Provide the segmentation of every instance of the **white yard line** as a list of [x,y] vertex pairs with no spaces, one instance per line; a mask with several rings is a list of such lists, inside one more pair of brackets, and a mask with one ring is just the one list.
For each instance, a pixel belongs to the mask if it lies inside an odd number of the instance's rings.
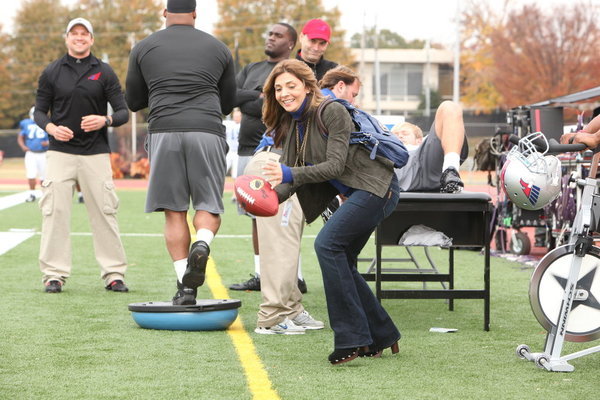
[[[121,233],[120,236],[125,237],[161,237],[165,236],[161,233]],[[220,234],[216,233],[215,240],[220,238],[223,239],[250,239],[252,235],[236,235]],[[92,236],[92,232],[72,232],[70,236]],[[316,238],[316,235],[303,235],[303,238],[312,239]],[[41,234],[39,231],[34,234]]]
[[[6,253],[34,235],[41,235],[41,232],[35,232],[34,230],[22,229],[12,229],[7,232],[0,232],[0,256]],[[119,236],[126,237],[151,237],[162,238],[164,234],[160,233],[123,233]],[[251,239],[251,235],[217,235],[214,240],[223,239]],[[70,236],[92,236],[91,232],[72,232]],[[306,235],[302,237],[310,240],[310,238],[314,239],[317,235]]]
[[8,232],[0,232],[0,255],[4,254],[10,250],[31,237],[37,233],[32,230],[12,230]]
[[[25,191],[14,194],[6,196],[0,197],[0,210],[2,210],[24,203],[29,196],[29,191]],[[35,194],[38,199],[41,195],[41,191],[36,191]]]
[[[29,238],[34,235],[41,235],[41,232],[37,232],[32,230],[24,230],[12,229],[8,232],[0,232],[0,235],[6,234],[8,238],[8,236],[15,234],[22,234],[27,233]],[[158,237],[162,238],[164,235],[161,233],[121,233],[120,236],[125,237]],[[214,239],[250,239],[252,235],[237,235],[217,234]],[[71,236],[92,236],[92,232],[71,232]],[[304,235],[303,238],[314,239],[317,235]],[[3,240],[3,236],[0,236],[0,240]],[[1,249],[1,243],[0,246]]]

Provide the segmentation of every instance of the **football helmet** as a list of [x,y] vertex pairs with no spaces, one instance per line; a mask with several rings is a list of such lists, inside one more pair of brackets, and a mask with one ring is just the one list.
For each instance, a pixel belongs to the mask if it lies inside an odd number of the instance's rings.
[[[548,143],[542,132],[536,132],[521,138],[518,145],[513,147],[508,154],[500,176],[503,189],[510,200],[518,207],[528,210],[539,210],[547,205],[560,195],[561,189],[561,162],[556,156],[544,155],[548,150]],[[534,142],[543,148],[543,153],[537,150],[533,143]]]

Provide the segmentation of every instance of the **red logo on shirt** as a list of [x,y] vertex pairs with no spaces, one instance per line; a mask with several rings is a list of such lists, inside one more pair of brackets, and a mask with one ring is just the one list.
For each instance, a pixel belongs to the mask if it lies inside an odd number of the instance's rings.
[[99,72],[97,73],[92,75],[88,77],[88,80],[92,80],[94,81],[98,80],[101,76],[101,72]]

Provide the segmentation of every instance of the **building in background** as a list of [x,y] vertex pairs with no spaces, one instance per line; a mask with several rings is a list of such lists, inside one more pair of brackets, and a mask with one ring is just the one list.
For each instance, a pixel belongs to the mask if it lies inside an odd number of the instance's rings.
[[379,60],[380,80],[380,102],[379,107],[382,115],[405,115],[415,113],[428,85],[431,91],[437,91],[443,99],[452,99],[453,71],[453,54],[451,50],[429,49],[380,49],[376,52],[374,48],[364,49],[352,49],[353,58],[358,61],[364,55],[362,71],[358,63],[354,68],[358,71],[363,85],[361,97],[359,101],[361,108],[371,113],[375,113],[377,109],[376,98],[376,84],[375,67],[376,55]]
[[[451,50],[435,49],[380,49],[376,52],[373,48],[366,49],[352,48],[352,54],[356,64],[352,66],[359,74],[362,86],[357,102],[361,108],[377,117],[381,122],[389,127],[405,121],[416,124],[424,130],[428,130],[432,123],[437,105],[434,101],[434,93],[438,95],[438,100],[453,100],[453,71],[454,55]],[[497,129],[508,129],[506,122],[506,112],[500,110],[484,114],[465,109],[464,114],[465,129],[468,137],[493,136]],[[429,115],[419,108],[428,86],[430,91],[431,105]],[[377,57],[379,61],[379,72],[380,89],[379,112],[377,112],[375,62]],[[360,61],[364,53],[364,59]]]

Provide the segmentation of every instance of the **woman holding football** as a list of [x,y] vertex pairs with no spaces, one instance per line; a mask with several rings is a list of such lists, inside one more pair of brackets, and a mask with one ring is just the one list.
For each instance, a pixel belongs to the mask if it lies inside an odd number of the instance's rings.
[[329,134],[319,132],[316,120],[317,108],[324,99],[311,69],[303,62],[296,60],[284,60],[275,66],[264,85],[263,121],[268,129],[274,131],[275,144],[283,147],[280,163],[270,162],[263,167],[264,173],[275,188],[281,202],[296,193],[308,224],[314,221],[338,193],[348,198],[331,217],[315,239],[315,249],[322,273],[331,327],[334,332],[334,350],[327,359],[334,365],[350,361],[359,356],[379,357],[384,349],[390,347],[393,353],[397,353],[400,333],[357,269],[357,257],[378,224],[394,210],[397,204],[399,190],[392,163],[378,158],[371,160],[365,148],[359,145],[349,146],[350,133],[353,129],[353,122],[347,110],[341,104],[334,102],[323,108],[321,118]]

